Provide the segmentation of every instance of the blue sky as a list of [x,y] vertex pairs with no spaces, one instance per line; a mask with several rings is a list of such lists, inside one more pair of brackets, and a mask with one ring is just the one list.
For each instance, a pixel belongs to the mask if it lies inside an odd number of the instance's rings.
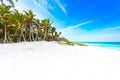
[[62,36],[64,36],[70,40],[75,41],[99,41],[120,42],[120,0],[20,0],[16,3],[15,1],[16,7],[16,8],[20,10],[21,12],[24,10],[29,10],[29,9],[33,10],[34,14],[36,14],[36,17],[40,19],[49,18],[50,18],[51,21],[55,23],[52,24],[57,28],[57,30],[62,32]]

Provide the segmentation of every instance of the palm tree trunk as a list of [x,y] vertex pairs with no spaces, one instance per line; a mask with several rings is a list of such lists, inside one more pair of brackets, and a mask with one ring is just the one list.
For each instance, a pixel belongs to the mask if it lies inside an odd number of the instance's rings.
[[4,29],[4,38],[3,43],[5,43],[7,38],[6,37],[6,26]]
[[24,34],[21,28],[21,34],[24,41],[26,41]]
[[19,42],[21,42],[22,36],[20,35],[18,39]]
[[38,41],[38,35],[39,31],[37,30],[36,34],[35,41]]
[[53,39],[53,31],[52,33],[52,41]]
[[11,38],[9,33],[8,38],[11,44]]
[[34,37],[33,31],[31,35],[32,37],[33,42],[35,40]]
[[45,27],[44,32],[44,36],[43,40],[46,40],[46,35],[47,29]]
[[44,36],[43,40],[46,40],[46,32],[44,32]]
[[31,32],[29,30],[29,41],[31,41]]
[[31,38],[31,25],[30,23],[29,30],[29,41],[33,40]]

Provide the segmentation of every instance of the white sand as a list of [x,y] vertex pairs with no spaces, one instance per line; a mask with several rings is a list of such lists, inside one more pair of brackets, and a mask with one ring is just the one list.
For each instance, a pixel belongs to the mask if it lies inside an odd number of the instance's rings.
[[120,52],[119,50],[115,50],[107,49],[96,47],[92,47],[90,46],[86,47],[70,46],[60,45],[54,42],[21,42],[23,43],[9,44],[0,44],[0,80],[120,80]]

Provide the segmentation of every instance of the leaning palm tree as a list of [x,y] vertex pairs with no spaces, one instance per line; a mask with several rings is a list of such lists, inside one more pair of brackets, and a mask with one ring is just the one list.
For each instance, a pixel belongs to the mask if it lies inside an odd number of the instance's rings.
[[15,37],[14,35],[15,39],[17,36],[17,43],[19,41],[20,43],[22,37],[25,42],[26,40],[23,32],[24,26],[24,18],[22,14],[17,11],[19,10],[14,10],[11,15],[10,18],[11,23],[16,27],[15,34],[14,33]]
[[[13,0],[6,0],[14,7],[15,7]],[[1,4],[4,4],[3,1],[4,0],[0,0]],[[19,0],[15,0],[17,1]]]

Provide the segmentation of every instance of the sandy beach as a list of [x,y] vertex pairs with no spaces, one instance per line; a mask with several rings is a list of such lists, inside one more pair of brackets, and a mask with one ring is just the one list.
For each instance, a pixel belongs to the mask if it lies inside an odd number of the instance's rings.
[[120,50],[115,50],[97,47],[89,46],[75,46],[59,45],[58,43],[54,42],[46,42],[42,41],[40,42],[25,42],[9,44],[0,44],[0,80],[120,80]]

